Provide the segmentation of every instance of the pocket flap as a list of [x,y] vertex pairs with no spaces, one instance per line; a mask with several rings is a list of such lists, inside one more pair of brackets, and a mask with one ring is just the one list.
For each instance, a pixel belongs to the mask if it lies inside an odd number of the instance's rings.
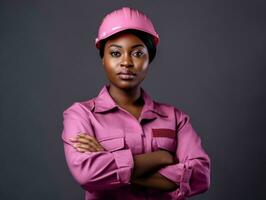
[[157,145],[158,148],[167,150],[175,153],[177,147],[177,143],[176,132],[174,129],[160,128],[156,129],[152,129],[153,139]]
[[175,138],[176,136],[176,131],[172,129],[163,128],[160,128],[156,129],[152,129],[153,135],[153,137],[164,137]]
[[99,142],[105,150],[110,151],[115,151],[121,149],[123,149],[125,147],[125,143],[124,132],[120,129],[116,129],[118,130],[113,130],[108,134],[104,135],[104,137],[98,137],[98,140]]
[[118,137],[116,138],[109,138],[99,141],[103,148],[108,151],[115,151],[121,149],[123,149],[125,145],[124,138],[125,137]]

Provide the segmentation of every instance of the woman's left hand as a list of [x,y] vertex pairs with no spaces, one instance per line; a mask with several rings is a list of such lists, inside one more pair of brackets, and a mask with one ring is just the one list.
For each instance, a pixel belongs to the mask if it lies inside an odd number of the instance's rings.
[[104,149],[94,137],[87,134],[81,133],[76,136],[69,139],[73,142],[75,142],[74,146],[78,151],[83,152],[89,151],[90,152],[97,152],[104,151]]

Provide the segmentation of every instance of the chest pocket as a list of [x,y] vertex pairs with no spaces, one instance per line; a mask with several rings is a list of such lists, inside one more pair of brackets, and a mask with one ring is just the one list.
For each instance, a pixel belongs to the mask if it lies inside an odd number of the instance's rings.
[[115,151],[122,149],[125,147],[125,139],[123,131],[118,129],[119,130],[109,131],[108,130],[109,134],[103,137],[98,137],[98,141],[105,150],[108,151],[112,152]]
[[152,129],[153,142],[153,146],[155,150],[160,149],[162,149],[170,151],[174,153],[176,152],[177,144],[177,134],[175,130],[174,129],[160,128],[155,128],[157,129]]

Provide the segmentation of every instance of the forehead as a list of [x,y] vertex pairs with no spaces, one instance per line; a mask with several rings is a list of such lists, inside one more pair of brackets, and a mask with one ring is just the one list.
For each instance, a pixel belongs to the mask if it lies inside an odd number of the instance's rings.
[[145,48],[145,45],[141,39],[134,34],[129,32],[122,32],[117,34],[116,34],[108,39],[106,43],[105,47],[109,47],[110,45],[115,44],[125,48],[127,48],[140,44],[144,46]]

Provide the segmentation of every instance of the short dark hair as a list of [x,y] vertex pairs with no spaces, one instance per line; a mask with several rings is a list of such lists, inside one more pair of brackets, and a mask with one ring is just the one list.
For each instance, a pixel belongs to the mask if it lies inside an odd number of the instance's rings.
[[[123,33],[127,32],[131,33],[135,35],[142,40],[146,47],[147,47],[149,55],[149,62],[150,64],[153,60],[156,54],[156,48],[153,36],[151,34],[141,31],[133,29],[128,29],[120,32],[118,33]],[[104,54],[104,50],[106,42],[112,37],[116,35],[117,34],[115,34],[101,41],[100,40],[100,44],[99,53],[101,58],[103,58]]]

